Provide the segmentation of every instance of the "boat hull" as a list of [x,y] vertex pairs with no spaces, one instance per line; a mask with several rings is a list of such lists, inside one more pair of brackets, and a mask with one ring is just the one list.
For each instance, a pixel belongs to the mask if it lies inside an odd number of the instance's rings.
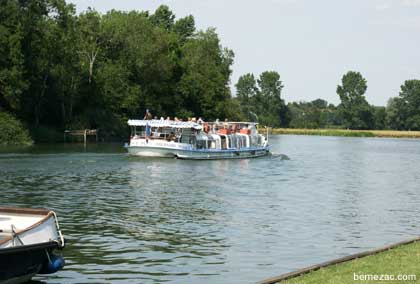
[[59,246],[57,242],[50,242],[46,243],[2,249],[0,252],[0,284],[19,283],[24,283],[30,280],[34,276],[40,272],[43,267],[49,260],[49,256],[52,256],[55,249],[59,249]]
[[127,147],[129,155],[144,157],[155,157],[172,158],[176,157],[176,155],[178,151],[174,149],[167,148],[153,147],[132,146]]
[[40,209],[6,208],[0,208],[0,284],[13,283],[23,283],[28,281],[35,275],[39,273],[46,274],[53,273],[61,269],[64,265],[64,259],[60,256],[55,255],[54,251],[64,248],[64,239],[60,231],[56,215],[53,211]]
[[204,160],[227,159],[232,159],[251,158],[264,156],[269,154],[269,147],[260,147],[241,149],[213,150],[187,150],[166,148],[154,147],[150,147],[128,146],[127,148],[130,155],[145,157],[160,157],[185,159],[194,160]]

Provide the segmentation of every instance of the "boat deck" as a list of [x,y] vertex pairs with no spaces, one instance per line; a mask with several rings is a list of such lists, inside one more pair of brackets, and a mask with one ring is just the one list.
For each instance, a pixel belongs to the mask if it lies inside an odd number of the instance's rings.
[[14,213],[6,213],[0,212],[0,239],[2,238],[1,236],[5,233],[11,233],[11,230],[12,224],[15,228],[15,230],[19,231],[29,227],[33,225],[42,220],[44,216],[42,215],[25,215]]

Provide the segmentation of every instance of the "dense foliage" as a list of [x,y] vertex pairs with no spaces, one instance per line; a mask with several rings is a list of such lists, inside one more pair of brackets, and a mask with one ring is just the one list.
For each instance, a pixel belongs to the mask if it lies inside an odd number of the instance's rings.
[[400,96],[390,100],[386,108],[369,106],[364,96],[368,84],[360,73],[351,71],[344,75],[337,89],[341,102],[337,107],[320,99],[310,102],[294,102],[286,104],[282,97],[283,83],[276,71],[265,71],[256,79],[253,74],[246,74],[240,77],[236,84],[236,97],[232,97],[229,84],[234,55],[232,51],[221,46],[217,33],[212,27],[204,31],[197,31],[193,15],[177,19],[169,7],[162,5],[153,13],[138,11],[121,12],[113,10],[103,15],[91,9],[77,15],[74,6],[62,0],[38,0],[34,1],[0,0],[0,111],[9,113],[30,127],[32,135],[39,141],[45,136],[58,138],[64,129],[100,128],[102,135],[122,137],[126,135],[126,119],[142,117],[147,108],[157,117],[202,117],[207,120],[222,119],[257,121],[264,125],[275,127],[376,129],[380,128],[403,129],[420,129],[420,84],[418,80],[408,80],[401,88]]
[[283,99],[281,99],[281,93],[283,86],[278,73],[274,71],[266,71],[261,74],[258,80],[255,79],[253,74],[246,74],[240,77],[235,85],[237,90],[237,96],[241,110],[246,119],[252,121],[257,121],[262,124],[274,127],[286,127],[289,123],[289,115],[288,110]]
[[407,80],[401,87],[400,93],[398,97],[392,98],[388,101],[386,117],[386,121],[391,129],[402,130],[420,130],[420,80]]
[[117,135],[126,130],[126,120],[130,117],[142,117],[147,107],[157,116],[201,116],[211,119],[226,117],[233,119],[238,117],[238,107],[231,98],[229,82],[233,60],[233,52],[221,46],[215,30],[196,31],[193,15],[177,19],[167,6],[161,6],[153,13],[133,11],[129,12],[111,11],[103,16],[92,9],[76,16],[74,7],[61,0],[43,0],[31,1],[1,0],[0,16],[0,109],[13,113],[20,119],[36,128],[42,125],[57,129],[73,128],[99,128],[111,135]]
[[338,108],[342,118],[343,127],[351,129],[373,129],[374,125],[373,114],[371,107],[366,100],[364,95],[367,89],[367,80],[358,72],[350,71],[342,77],[342,84],[337,87],[337,93],[340,97],[341,103]]
[[322,99],[318,99],[311,102],[294,102],[287,105],[290,116],[289,128],[334,128],[357,129],[361,130],[366,129],[378,130],[382,129],[405,130],[420,130],[420,80],[408,80],[401,87],[401,91],[399,97],[391,98],[388,103],[387,107],[373,106],[368,104],[364,95],[367,88],[367,81],[359,72],[349,71],[342,78],[341,84],[337,88],[337,93],[340,98],[341,102],[337,107]]
[[33,143],[30,137],[27,129],[17,120],[13,116],[9,114],[4,112],[0,112],[0,145],[12,145],[10,144],[19,145],[29,145]]
[[322,99],[318,99],[311,102],[295,102],[287,104],[291,114],[291,121],[289,126],[292,128],[331,128],[339,126],[341,122],[337,109],[333,104],[328,104],[328,102]]

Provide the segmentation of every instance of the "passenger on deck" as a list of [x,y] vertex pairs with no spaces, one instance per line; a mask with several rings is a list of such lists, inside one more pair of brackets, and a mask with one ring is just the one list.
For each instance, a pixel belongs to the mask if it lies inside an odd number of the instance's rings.
[[204,123],[203,119],[200,117],[199,116],[197,123],[202,124]]
[[232,127],[232,132],[235,133],[237,132],[237,124],[233,124]]
[[168,135],[167,141],[175,141],[176,139],[176,137],[173,131],[172,130],[169,136]]
[[144,120],[151,120],[153,117],[149,110],[150,109],[146,109],[146,114],[145,112]]
[[230,128],[229,127],[228,119],[226,117],[223,124],[223,128],[226,129]]
[[166,121],[170,121],[171,120],[170,116],[167,116]]
[[147,123],[145,128],[146,142],[148,142],[148,140],[151,136],[152,135],[152,131],[151,126]]

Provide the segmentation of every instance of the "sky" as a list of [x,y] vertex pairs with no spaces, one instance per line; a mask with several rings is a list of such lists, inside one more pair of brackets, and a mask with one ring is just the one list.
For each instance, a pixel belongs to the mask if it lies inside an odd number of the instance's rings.
[[385,105],[390,97],[398,96],[401,85],[408,79],[420,79],[420,0],[264,0],[168,0],[164,1],[150,0],[67,0],[76,5],[77,12],[81,12],[90,7],[102,13],[112,10],[147,10],[152,12],[162,4],[168,5],[178,19],[192,13],[198,29],[204,30],[210,27],[215,27],[223,46],[233,50],[236,58],[232,67],[231,86],[234,94],[234,85],[240,76],[247,73],[252,73],[257,77],[263,72],[268,70],[278,71],[284,86],[282,96],[287,102],[296,101],[309,101],[320,98],[335,104],[340,103],[336,89],[346,71],[358,71],[366,78],[368,85],[366,100],[373,105]]

